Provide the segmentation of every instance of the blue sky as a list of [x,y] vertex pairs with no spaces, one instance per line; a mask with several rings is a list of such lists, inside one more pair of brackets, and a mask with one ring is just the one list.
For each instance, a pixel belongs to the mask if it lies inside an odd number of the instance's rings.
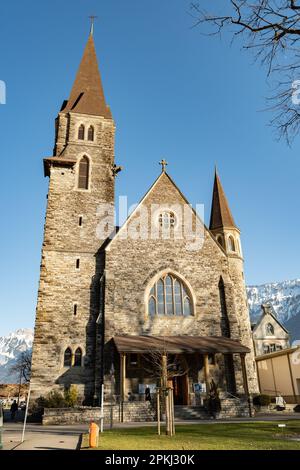
[[19,327],[32,327],[34,321],[48,180],[43,177],[42,158],[53,154],[54,121],[63,100],[67,98],[88,36],[90,14],[99,15],[95,27],[95,39],[106,97],[117,125],[116,160],[125,169],[117,179],[117,195],[128,195],[130,203],[137,202],[160,172],[158,161],[164,156],[169,162],[168,171],[192,204],[205,203],[205,219],[208,224],[213,181],[213,170],[216,163],[236,221],[242,232],[246,280],[250,284],[299,278],[299,178],[300,174],[299,138],[290,149],[282,142],[276,142],[273,131],[268,125],[269,114],[262,111],[265,106],[264,98],[270,90],[264,71],[247,52],[243,52],[238,41],[231,47],[229,37],[221,39],[204,37],[197,28],[191,28],[193,22],[188,13],[190,0],[55,0],[39,2],[12,0],[1,5],[0,51],[1,55],[0,79],[7,84],[7,104],[0,107],[2,172],[0,201],[2,218],[1,243],[1,290],[0,305],[1,319],[0,336]]

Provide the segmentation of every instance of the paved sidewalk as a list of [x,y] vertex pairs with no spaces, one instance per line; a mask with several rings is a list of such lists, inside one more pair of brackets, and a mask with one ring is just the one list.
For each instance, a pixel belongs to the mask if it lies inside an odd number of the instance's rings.
[[28,424],[26,428],[25,439],[23,443],[21,443],[22,431],[22,424],[6,423],[4,425],[3,438],[3,449],[6,450],[77,450],[81,436],[81,434],[88,431],[88,425],[68,426],[43,426],[36,424]]
[[[23,426],[22,423],[4,423],[3,440],[4,450],[76,450],[79,446],[81,435],[88,432],[89,424],[43,426],[39,424],[28,423],[26,428],[25,441],[21,444],[21,439]],[[253,418],[236,418],[216,420],[176,421],[176,425],[216,424],[241,422],[242,423],[262,421],[269,421],[279,422],[283,420],[287,420],[300,419],[300,414],[294,414],[292,415],[286,414],[284,415],[260,415]],[[149,426],[155,426],[157,422],[139,422],[137,423],[115,423],[112,428],[131,428]],[[105,425],[104,430],[109,429],[109,425]]]

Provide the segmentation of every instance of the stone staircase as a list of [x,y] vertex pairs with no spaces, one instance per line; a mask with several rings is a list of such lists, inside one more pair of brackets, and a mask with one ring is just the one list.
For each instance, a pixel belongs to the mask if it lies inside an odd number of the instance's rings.
[[221,400],[221,411],[218,417],[220,419],[224,418],[239,417],[245,417],[245,418],[249,417],[249,408],[247,400],[243,398],[238,399],[234,398],[225,398]]
[[208,414],[206,410],[203,406],[193,406],[177,405],[174,407],[174,411],[175,421],[196,420],[207,419],[209,418]]
[[[221,412],[217,415],[217,419],[231,418],[238,417],[249,417],[249,410],[247,400],[242,398],[239,399],[235,398],[221,398]],[[205,407],[199,405],[195,406],[178,405],[174,407],[175,421],[196,420],[205,420],[210,419],[209,413]]]

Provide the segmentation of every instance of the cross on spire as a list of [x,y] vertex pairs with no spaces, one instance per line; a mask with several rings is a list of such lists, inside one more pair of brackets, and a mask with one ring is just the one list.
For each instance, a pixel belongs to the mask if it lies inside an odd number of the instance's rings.
[[89,18],[91,21],[90,35],[93,35],[94,29],[94,20],[98,18],[98,16],[92,15],[90,15]]
[[162,167],[162,172],[165,172],[166,171],[166,167],[168,164],[168,162],[164,159],[162,159],[159,163]]

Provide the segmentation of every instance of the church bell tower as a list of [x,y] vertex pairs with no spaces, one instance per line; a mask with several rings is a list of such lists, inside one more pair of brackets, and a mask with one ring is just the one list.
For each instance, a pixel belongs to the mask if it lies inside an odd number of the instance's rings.
[[46,394],[54,387],[62,391],[72,385],[76,385],[81,399],[87,404],[91,404],[93,399],[96,368],[96,320],[99,314],[99,290],[100,278],[103,271],[103,259],[100,253],[104,240],[97,232],[97,225],[99,221],[99,207],[103,204],[114,205],[114,142],[115,126],[110,109],[106,103],[96,55],[93,35],[91,30],[69,98],[64,102],[56,120],[54,155],[44,159],[45,176],[49,176],[49,185],[43,245],[34,339],[31,387],[33,399]]

